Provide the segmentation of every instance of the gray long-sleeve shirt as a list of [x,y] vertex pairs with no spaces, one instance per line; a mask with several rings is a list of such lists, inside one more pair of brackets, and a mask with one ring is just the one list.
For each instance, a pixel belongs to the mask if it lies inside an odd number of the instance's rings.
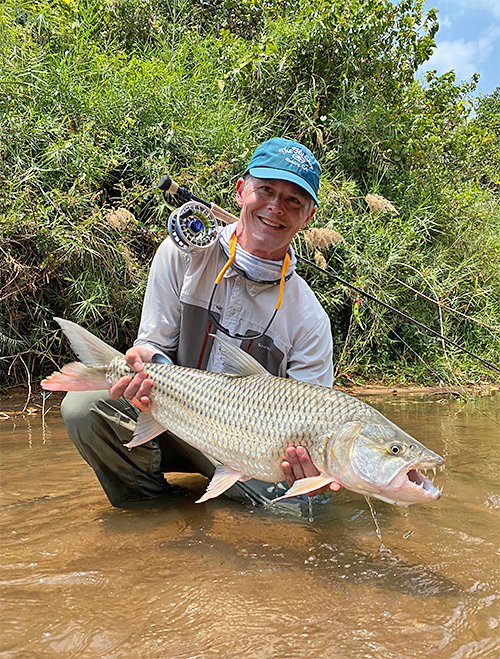
[[[208,337],[208,331],[215,334],[215,328],[209,326],[208,305],[216,277],[228,259],[219,241],[209,248],[192,253],[181,252],[168,237],[160,246],[154,258],[148,281],[136,345],[167,356],[180,365],[221,372],[223,365],[218,343]],[[245,349],[273,374],[330,387],[333,381],[332,346],[331,330],[329,318],[307,284],[294,270],[294,259],[287,273],[282,304],[271,326],[262,338],[248,341],[232,340]],[[211,310],[218,321],[233,334],[255,334],[263,331],[274,312],[279,294],[279,279],[275,277],[276,263],[268,262],[276,283],[260,283],[250,280],[230,266],[217,288]],[[228,237],[234,230],[235,224],[222,229]]]

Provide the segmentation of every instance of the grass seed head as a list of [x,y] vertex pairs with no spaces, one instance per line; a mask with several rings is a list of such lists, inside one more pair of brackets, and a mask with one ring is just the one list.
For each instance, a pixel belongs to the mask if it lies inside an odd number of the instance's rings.
[[325,228],[311,228],[305,232],[305,240],[309,249],[325,249],[334,244],[340,242],[345,242],[345,239],[337,232],[331,229]]
[[392,203],[380,195],[370,194],[365,195],[365,200],[371,211],[376,211],[381,212],[390,211],[399,214],[397,210]]
[[315,250],[314,257],[315,263],[320,267],[324,269],[328,268],[327,267],[327,263],[325,258],[323,254],[319,250]]
[[124,229],[131,222],[135,221],[135,217],[131,212],[124,208],[119,208],[111,211],[106,215],[106,219],[109,224],[114,228],[120,230]]

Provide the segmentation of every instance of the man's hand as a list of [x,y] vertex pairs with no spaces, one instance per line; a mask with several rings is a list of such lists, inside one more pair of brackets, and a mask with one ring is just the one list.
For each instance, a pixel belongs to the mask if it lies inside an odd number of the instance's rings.
[[[308,477],[318,476],[320,473],[312,462],[308,450],[301,446],[296,447],[292,445],[286,449],[287,459],[282,461],[282,468],[287,482],[290,488],[296,480]],[[339,483],[335,481],[329,485],[312,492],[307,495],[312,496],[325,491],[329,488],[335,492],[339,491],[343,486]]]
[[122,396],[126,398],[142,410],[147,412],[151,411],[151,402],[149,397],[153,383],[147,376],[144,370],[144,363],[151,363],[154,352],[141,348],[133,347],[126,351],[125,359],[128,366],[137,372],[135,376],[123,376],[117,383],[111,387],[109,391],[111,398],[115,400]]

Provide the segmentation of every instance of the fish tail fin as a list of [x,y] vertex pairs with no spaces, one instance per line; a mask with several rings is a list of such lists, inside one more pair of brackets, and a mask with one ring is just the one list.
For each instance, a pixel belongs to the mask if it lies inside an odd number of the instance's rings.
[[84,391],[108,389],[109,385],[106,379],[106,368],[88,367],[79,362],[73,362],[63,367],[60,372],[55,372],[41,382],[42,389],[53,391]]
[[123,354],[113,348],[97,337],[93,334],[77,324],[60,318],[54,318],[58,323],[70,342],[72,348],[82,363],[89,367],[107,367],[112,360],[117,357],[123,357]]
[[74,351],[81,362],[74,362],[63,367],[60,372],[56,372],[41,382],[42,388],[55,391],[80,391],[109,389],[109,384],[106,379],[106,372],[110,362],[117,357],[123,357],[122,353],[116,350],[94,335],[75,323],[58,318],[54,318],[58,323],[69,340]]

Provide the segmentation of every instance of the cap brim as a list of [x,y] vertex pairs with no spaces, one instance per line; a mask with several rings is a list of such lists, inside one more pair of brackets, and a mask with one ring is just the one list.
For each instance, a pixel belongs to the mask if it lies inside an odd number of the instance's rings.
[[284,170],[265,167],[255,167],[249,169],[248,172],[254,177],[263,179],[280,180],[288,181],[294,183],[309,193],[317,205],[320,205],[316,194],[311,186],[303,179],[299,176],[291,172]]

